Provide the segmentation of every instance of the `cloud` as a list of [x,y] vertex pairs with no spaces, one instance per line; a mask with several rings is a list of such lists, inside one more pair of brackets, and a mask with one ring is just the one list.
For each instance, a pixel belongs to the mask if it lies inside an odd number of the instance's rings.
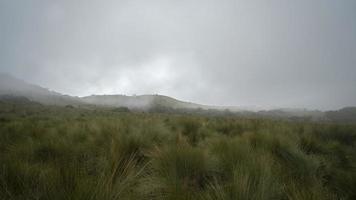
[[71,95],[83,95],[111,93],[136,94],[159,93],[194,102],[219,105],[256,105],[264,107],[300,107],[329,109],[356,104],[356,86],[356,32],[355,13],[356,3],[352,1],[285,1],[277,0],[264,2],[224,0],[220,1],[210,0],[184,1],[162,0],[145,1],[141,0],[101,1],[50,1],[32,0],[26,1],[6,0],[0,2],[0,71],[7,72],[31,82]]

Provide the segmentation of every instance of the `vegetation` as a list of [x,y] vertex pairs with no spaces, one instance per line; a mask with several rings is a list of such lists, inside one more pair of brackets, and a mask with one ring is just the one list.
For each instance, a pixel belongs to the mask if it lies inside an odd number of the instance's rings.
[[266,199],[288,199],[295,200],[318,199],[356,199],[356,125],[348,124],[340,124],[284,121],[280,120],[255,119],[221,116],[209,117],[189,115],[129,112],[120,112],[108,109],[86,109],[75,107],[67,107],[44,106],[34,103],[15,104],[3,101],[0,105],[0,199],[89,199],[93,200],[136,199],[212,199],[239,199],[243,200]]

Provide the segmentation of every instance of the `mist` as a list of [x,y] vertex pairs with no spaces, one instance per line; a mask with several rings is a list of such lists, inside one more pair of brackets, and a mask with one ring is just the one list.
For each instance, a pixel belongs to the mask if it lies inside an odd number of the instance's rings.
[[346,106],[356,106],[356,17],[356,1],[339,1],[323,0],[309,1],[276,0],[263,2],[221,0],[223,1],[165,1],[161,0],[147,1],[49,1],[31,0],[27,1],[5,0],[0,2],[0,72],[11,74],[21,79],[61,93],[76,96],[86,96],[94,94],[121,94],[125,95],[160,94],[187,101],[210,105],[271,108],[280,107],[319,109],[323,110],[336,109]]

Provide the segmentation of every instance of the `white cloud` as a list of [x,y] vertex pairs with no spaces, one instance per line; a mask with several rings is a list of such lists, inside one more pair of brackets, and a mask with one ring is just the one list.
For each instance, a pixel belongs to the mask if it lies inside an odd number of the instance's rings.
[[356,101],[355,87],[356,83],[356,29],[354,9],[356,5],[355,1],[341,1],[275,0],[267,2],[216,0],[183,1],[163,0],[146,1],[142,0],[110,0],[105,2],[97,0],[88,1],[80,0],[44,1],[32,0],[24,1],[0,1],[0,70],[60,92],[74,95],[107,94],[121,93],[130,94],[158,93],[172,96],[180,99],[209,104],[231,105],[286,106],[317,108],[336,108],[348,105],[354,105]]

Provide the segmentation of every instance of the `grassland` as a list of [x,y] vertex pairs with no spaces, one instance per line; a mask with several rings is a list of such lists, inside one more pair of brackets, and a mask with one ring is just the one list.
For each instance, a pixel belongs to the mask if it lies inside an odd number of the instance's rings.
[[37,105],[2,103],[0,107],[0,199],[48,199],[52,200],[67,199],[79,200],[174,199],[208,200],[219,199],[223,200],[286,199],[300,200],[317,199],[356,199],[356,125],[303,122],[293,122],[262,119],[248,119],[232,117],[210,117],[187,115],[117,112],[109,110],[54,107]]

